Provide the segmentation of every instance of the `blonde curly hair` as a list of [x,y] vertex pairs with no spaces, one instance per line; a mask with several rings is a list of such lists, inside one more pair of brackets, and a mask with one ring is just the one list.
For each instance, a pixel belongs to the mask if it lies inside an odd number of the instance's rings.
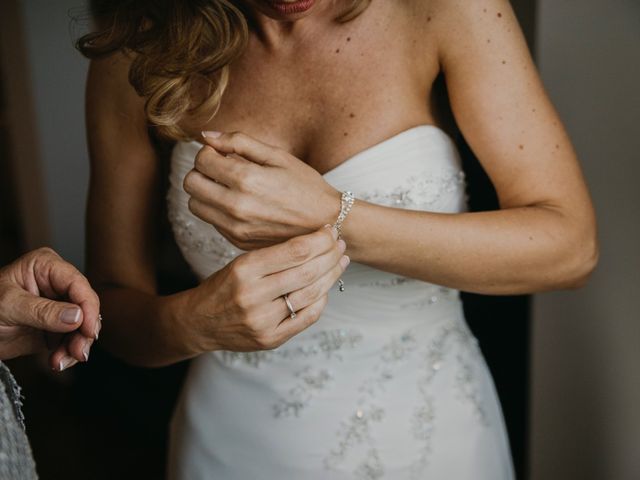
[[[190,138],[180,125],[186,115],[211,119],[216,114],[229,79],[229,64],[241,55],[247,44],[250,32],[244,10],[232,0],[93,0],[91,7],[98,29],[81,37],[77,42],[77,49],[88,58],[99,58],[118,51],[133,53],[129,74],[129,81],[139,95],[145,99],[145,111],[148,121],[161,137],[177,140]],[[345,4],[336,21],[348,22],[364,11],[372,0],[337,0]]]

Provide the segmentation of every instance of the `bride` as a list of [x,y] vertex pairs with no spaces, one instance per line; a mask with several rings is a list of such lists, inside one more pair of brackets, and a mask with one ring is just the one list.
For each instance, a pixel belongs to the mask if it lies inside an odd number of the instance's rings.
[[[121,357],[136,364],[154,366],[194,358],[172,425],[169,473],[171,479],[512,479],[513,471],[500,407],[488,370],[464,319],[458,290],[506,295],[580,286],[592,271],[598,256],[593,209],[571,143],[541,84],[508,1],[382,0],[153,0],[111,2],[99,13],[99,29],[80,40],[81,51],[92,58],[87,91],[88,129],[92,169],[88,219],[90,273],[102,296],[105,346]],[[198,287],[170,296],[158,296],[154,281],[154,231],[160,209],[159,169],[152,142],[155,135],[174,140],[168,198],[170,220],[181,251],[202,281]],[[495,185],[502,208],[497,212],[466,213],[465,181],[451,134],[449,110],[437,101],[436,79],[443,77],[453,118]]]

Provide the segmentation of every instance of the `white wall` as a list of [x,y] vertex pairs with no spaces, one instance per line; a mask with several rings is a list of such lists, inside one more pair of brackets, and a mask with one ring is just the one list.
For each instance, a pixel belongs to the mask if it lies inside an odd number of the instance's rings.
[[22,13],[24,21],[37,121],[37,131],[33,133],[33,142],[39,142],[51,232],[51,245],[62,255],[77,265],[82,267],[84,254],[84,213],[89,172],[86,150],[83,107],[84,83],[87,63],[73,46],[75,27],[71,25],[70,16],[83,13],[84,0],[22,0]]
[[589,285],[581,291],[538,296],[535,301],[533,359],[532,480],[636,480],[640,478],[640,0],[539,0],[537,43],[539,64],[551,96],[567,125],[579,153],[596,205],[600,227],[601,257],[599,266]]

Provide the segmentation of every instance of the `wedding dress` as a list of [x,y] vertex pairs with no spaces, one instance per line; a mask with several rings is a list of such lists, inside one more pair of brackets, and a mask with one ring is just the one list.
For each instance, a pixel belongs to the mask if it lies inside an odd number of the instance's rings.
[[[514,477],[504,423],[494,386],[476,340],[466,326],[458,291],[352,263],[342,277],[347,291],[331,290],[327,307],[316,324],[273,351],[244,353],[216,352],[202,355],[193,361],[172,422],[169,474],[171,480],[316,480],[371,479],[502,480]],[[351,190],[357,199],[397,208],[457,214],[466,208],[465,182],[456,148],[448,136],[435,126],[417,126],[360,152],[324,175],[325,180],[340,191]],[[168,196],[170,218],[178,244],[192,269],[203,280],[241,253],[213,228],[190,214],[182,183],[201,145],[196,142],[178,142],[172,154],[171,186]]]

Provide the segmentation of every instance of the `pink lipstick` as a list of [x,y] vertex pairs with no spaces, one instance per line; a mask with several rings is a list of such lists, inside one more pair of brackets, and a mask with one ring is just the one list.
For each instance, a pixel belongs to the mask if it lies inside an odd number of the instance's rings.
[[287,2],[275,0],[267,0],[270,6],[279,13],[283,15],[287,15],[301,13],[306,11],[310,9],[314,4],[316,0],[300,0],[292,2]]

